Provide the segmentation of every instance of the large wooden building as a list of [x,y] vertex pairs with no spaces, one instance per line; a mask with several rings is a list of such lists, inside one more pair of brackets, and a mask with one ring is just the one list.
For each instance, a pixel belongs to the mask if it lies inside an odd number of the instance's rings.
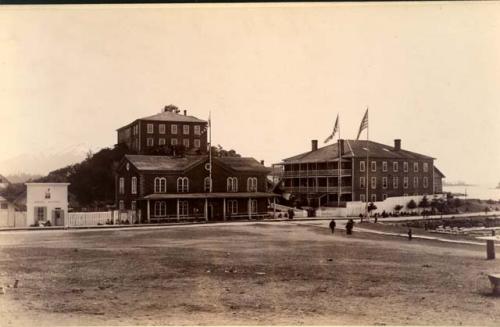
[[242,217],[249,218],[266,215],[269,202],[274,200],[274,194],[267,192],[267,175],[271,171],[253,158],[229,157],[212,157],[210,168],[210,160],[208,155],[186,156],[182,157],[164,156],[126,155],[122,160],[116,171],[116,203],[119,210],[135,213],[135,221],[148,222],[178,221],[187,219],[224,220]]
[[185,109],[181,115],[179,108],[170,105],[165,107],[161,113],[146,117],[137,119],[117,130],[117,144],[126,144],[130,150],[137,154],[148,154],[150,150],[156,147],[181,146],[191,153],[207,153],[207,121],[188,115]]
[[[279,165],[283,166],[283,186],[286,192],[291,193],[298,202],[315,206],[334,206],[340,203],[342,205],[349,201],[382,201],[389,197],[413,195],[428,195],[442,192],[441,179],[445,176],[434,167],[434,158],[402,149],[401,140],[396,139],[393,146],[386,145],[371,141],[359,140],[340,140],[336,143],[324,147],[318,148],[316,139],[312,141],[312,147],[310,151],[285,159]],[[369,154],[369,158],[367,163],[367,150]],[[368,187],[368,200],[366,197]]]

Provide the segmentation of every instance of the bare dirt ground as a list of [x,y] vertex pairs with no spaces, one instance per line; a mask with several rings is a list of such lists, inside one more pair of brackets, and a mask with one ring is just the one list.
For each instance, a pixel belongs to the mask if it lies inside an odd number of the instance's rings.
[[485,325],[498,326],[500,319],[500,297],[492,296],[486,273],[500,271],[500,261],[486,261],[484,246],[450,244],[434,241],[412,240],[356,232],[349,238],[340,230],[333,237],[325,226],[283,222],[246,225],[239,224],[136,230],[12,232],[0,234],[0,286],[19,280],[19,288],[7,288],[5,294],[0,296],[0,326],[37,325],[169,325],[173,324],[208,325],[221,324],[242,325],[289,324],[370,325]]

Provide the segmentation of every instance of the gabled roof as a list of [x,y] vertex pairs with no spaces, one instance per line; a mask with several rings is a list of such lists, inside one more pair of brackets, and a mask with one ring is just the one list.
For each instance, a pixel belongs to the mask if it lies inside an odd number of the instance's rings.
[[10,184],[10,181],[2,175],[0,173],[0,183],[3,183]]
[[[401,149],[397,151],[394,147],[371,141],[361,140],[344,140],[343,153],[342,158],[349,158],[356,157],[366,158],[368,150],[370,157],[375,158],[409,159],[434,159],[434,158],[424,155]],[[315,150],[303,153],[283,160],[285,162],[314,162],[331,160],[335,160],[339,158],[338,149],[338,142]]]
[[435,166],[434,167],[434,171],[443,178],[447,177]]
[[[162,156],[135,155],[125,155],[125,158],[140,171],[184,171],[189,169],[208,160],[208,156],[206,155],[180,157]],[[212,157],[213,162],[218,162],[222,165],[238,172],[255,172],[268,173],[270,169],[262,165],[256,160],[254,158],[242,157]]]
[[182,122],[189,122],[206,123],[206,121],[200,119],[193,116],[190,116],[176,113],[174,112],[166,111],[154,115],[141,118],[138,120],[160,121]]

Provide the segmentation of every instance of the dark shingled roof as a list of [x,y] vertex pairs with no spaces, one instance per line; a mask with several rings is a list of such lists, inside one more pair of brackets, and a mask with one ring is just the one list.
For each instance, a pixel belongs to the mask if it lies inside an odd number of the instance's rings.
[[[208,155],[179,157],[161,156],[137,155],[126,155],[125,158],[135,166],[138,170],[147,171],[184,171],[201,163],[207,161]],[[213,157],[212,160],[232,169],[236,171],[247,172],[257,172],[266,173],[270,172],[270,169],[262,165],[256,160],[254,158],[242,157]]]
[[[368,141],[369,157],[376,158],[409,159],[433,159],[432,157],[401,149],[396,151],[394,147],[371,141]],[[312,162],[334,160],[338,158],[338,142],[330,145],[320,148],[318,150],[306,152],[283,160],[285,162]],[[360,157],[367,157],[367,140],[344,140],[344,153],[343,158]]]
[[154,115],[138,119],[140,120],[159,121],[180,122],[187,122],[206,123],[206,121],[200,119],[193,116],[184,115],[182,114],[178,114],[174,112],[165,111]]
[[447,177],[438,169],[438,168],[434,166],[434,171],[443,178]]

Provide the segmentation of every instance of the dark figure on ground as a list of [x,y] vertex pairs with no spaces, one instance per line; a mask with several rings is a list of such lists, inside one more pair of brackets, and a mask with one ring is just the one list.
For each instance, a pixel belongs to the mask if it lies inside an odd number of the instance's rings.
[[412,230],[410,227],[408,230],[408,238],[411,242],[412,238]]
[[329,226],[331,230],[332,234],[334,234],[335,226],[336,228],[336,223],[334,219],[332,219],[329,225]]
[[351,219],[350,218],[346,225],[346,231],[347,235],[351,235],[352,233],[352,232],[354,225],[354,221]]
[[289,209],[288,211],[288,215],[289,219],[293,219],[294,217],[294,211],[293,209]]

